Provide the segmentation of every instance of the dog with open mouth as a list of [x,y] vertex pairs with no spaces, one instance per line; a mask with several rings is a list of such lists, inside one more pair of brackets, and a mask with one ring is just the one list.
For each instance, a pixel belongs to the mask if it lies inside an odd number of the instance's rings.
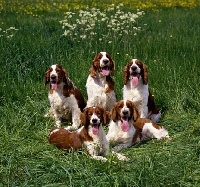
[[107,52],[101,52],[96,55],[95,56],[90,69],[89,70],[89,75],[86,82],[87,97],[88,97],[87,103],[87,107],[94,106],[101,106],[105,109],[109,111],[111,110],[114,105],[116,101],[116,95],[114,89],[114,81],[112,78],[113,74],[114,76],[115,67],[115,63],[111,57]]
[[73,83],[68,77],[68,73],[61,65],[55,64],[56,65],[51,65],[47,71],[45,73],[45,81],[44,83],[45,87],[48,83],[50,84],[50,88],[48,94],[48,98],[51,106],[48,112],[45,116],[45,117],[49,116],[53,118],[54,119],[56,124],[55,125],[56,127],[60,127],[63,119],[67,120],[68,122],[72,123],[72,126],[67,126],[68,130],[75,130],[79,127],[81,122],[80,119],[81,112],[82,112],[86,105],[86,103],[83,96],[81,92]]
[[[82,127],[75,131],[71,132],[64,128],[58,128],[50,131],[50,132],[48,136],[49,143],[54,144],[57,148],[62,149],[68,150],[72,148],[75,150],[82,149],[80,148],[85,147],[87,152],[90,154],[93,159],[104,161],[108,161],[107,160],[104,156],[108,155],[109,151],[109,144],[106,138],[106,135],[103,126],[108,124],[110,119],[110,113],[105,110],[101,107],[89,107],[84,109],[84,111],[81,115],[81,121]],[[114,156],[115,154],[119,160],[127,160],[127,157],[119,153],[117,153],[113,152]]]
[[132,59],[124,68],[124,80],[123,95],[123,99],[126,100],[130,100],[134,102],[140,113],[140,117],[143,118],[147,118],[151,119],[155,123],[159,121],[161,117],[161,113],[157,107],[155,103],[154,98],[150,91],[149,92],[148,79],[148,75],[147,66],[139,60],[137,59]]
[[106,137],[108,141],[113,143],[113,151],[116,151],[121,149],[130,147],[137,142],[139,142],[145,139],[148,139],[155,138],[159,140],[165,138],[170,139],[168,133],[168,131],[163,127],[146,118],[139,118],[139,112],[138,110],[132,101],[126,100],[119,100],[114,106],[111,112],[111,119],[112,119],[109,125],[109,129],[107,134]]

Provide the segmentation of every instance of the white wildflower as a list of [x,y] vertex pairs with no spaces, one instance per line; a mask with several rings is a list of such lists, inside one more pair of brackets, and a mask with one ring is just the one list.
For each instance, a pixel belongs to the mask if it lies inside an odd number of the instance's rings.
[[63,34],[63,36],[67,36],[70,32],[69,30],[67,31],[65,30]]
[[86,37],[86,35],[80,35],[80,38],[85,39]]
[[137,15],[142,16],[143,14],[143,12],[137,12]]
[[13,33],[12,35],[8,35],[7,38],[12,38],[13,37]]
[[90,35],[96,35],[96,33],[95,32],[91,32]]

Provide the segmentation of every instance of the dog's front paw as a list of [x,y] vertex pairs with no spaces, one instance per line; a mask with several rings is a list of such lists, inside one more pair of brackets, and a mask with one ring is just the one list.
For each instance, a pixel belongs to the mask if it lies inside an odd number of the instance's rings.
[[124,155],[120,153],[115,153],[117,152],[112,151],[113,154],[117,156],[116,157],[120,160],[127,161],[131,159],[129,158]]
[[43,116],[45,117],[49,117],[49,113],[47,113]]
[[66,126],[68,127],[63,128],[69,131],[73,131],[75,129],[71,126]]
[[107,161],[107,158],[100,156],[92,156],[93,159],[98,160],[105,162]]
[[77,125],[73,125],[71,126],[67,126],[65,129],[69,131],[74,131],[78,129],[78,126]]
[[61,121],[60,120],[56,120],[55,126],[56,128],[60,128],[61,126]]

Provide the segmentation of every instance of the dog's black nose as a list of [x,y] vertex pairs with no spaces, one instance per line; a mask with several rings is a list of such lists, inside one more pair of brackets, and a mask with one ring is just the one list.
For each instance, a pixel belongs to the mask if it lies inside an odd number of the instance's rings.
[[131,67],[132,71],[136,71],[137,67],[135,66],[133,66]]
[[97,123],[97,119],[92,119],[93,124],[94,123]]
[[105,59],[103,60],[104,64],[106,64],[110,61],[107,59]]
[[51,79],[56,79],[56,76],[55,75],[51,75]]
[[123,111],[123,114],[126,115],[128,114],[128,111]]

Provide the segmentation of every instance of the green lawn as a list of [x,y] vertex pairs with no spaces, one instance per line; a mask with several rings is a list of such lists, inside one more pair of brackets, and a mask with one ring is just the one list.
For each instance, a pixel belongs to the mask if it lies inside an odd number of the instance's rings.
[[[36,0],[32,2],[38,11],[32,6],[24,8],[22,1],[18,4],[18,8],[9,3],[2,6],[0,13],[0,63],[1,67],[0,80],[1,85],[0,94],[0,176],[0,186],[84,186],[122,187],[126,186],[145,187],[167,187],[200,187],[200,181],[200,96],[199,92],[200,86],[200,64],[198,60],[200,53],[200,5],[193,8],[177,7],[169,7],[147,8],[142,10],[130,9],[128,5],[113,6],[109,8],[95,7],[82,10],[82,6],[78,10],[63,9],[60,13],[58,8],[50,9],[44,2],[44,7],[38,6]],[[82,151],[75,152],[73,151],[67,152],[57,149],[47,141],[48,131],[54,127],[54,121],[43,117],[49,107],[49,102],[47,97],[48,87],[44,88],[44,74],[50,65],[57,63],[62,65],[69,72],[69,77],[82,92],[86,100],[86,92],[85,85],[91,63],[96,53],[106,51],[110,53],[116,64],[116,71],[114,79],[116,83],[115,88],[118,100],[122,98],[123,76],[122,71],[124,66],[133,58],[138,58],[148,66],[150,91],[154,94],[156,103],[162,111],[162,118],[160,122],[169,132],[172,140],[164,140],[160,141],[154,140],[143,142],[121,152],[129,157],[130,161],[124,162],[110,156],[106,163],[92,159]]]

